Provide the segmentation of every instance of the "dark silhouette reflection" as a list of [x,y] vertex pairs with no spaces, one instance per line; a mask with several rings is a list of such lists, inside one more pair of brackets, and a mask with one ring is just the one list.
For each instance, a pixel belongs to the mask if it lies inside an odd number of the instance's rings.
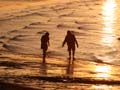
[[41,71],[42,75],[47,75],[47,67],[46,63],[42,63],[41,66]]
[[68,60],[68,63],[66,71],[67,76],[72,76],[74,73],[74,60]]
[[[63,42],[62,48],[63,46],[64,48],[64,44],[67,43],[69,55],[69,60],[71,60],[71,56],[74,56],[73,57],[73,61],[75,59],[74,54],[75,56],[75,44],[76,44],[78,48],[78,43],[76,39],[74,34],[70,31],[68,29],[67,34]],[[72,55],[71,54],[72,52]]]
[[47,32],[42,36],[41,41],[41,48],[43,51],[43,63],[45,63],[46,54],[49,44],[49,33]]

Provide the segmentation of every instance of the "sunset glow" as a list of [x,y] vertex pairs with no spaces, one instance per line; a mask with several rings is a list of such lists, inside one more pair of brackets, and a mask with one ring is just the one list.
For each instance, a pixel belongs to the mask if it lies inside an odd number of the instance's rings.
[[114,32],[115,34],[114,28],[114,24],[116,19],[115,16],[115,8],[117,5],[115,1],[116,0],[106,0],[106,1],[103,6],[102,9],[104,10],[102,11],[103,17],[103,23],[104,27],[103,28],[103,32],[104,34],[109,33],[109,36],[103,35],[102,42],[109,46],[113,46],[114,38]]
[[109,88],[105,85],[93,85],[92,88],[98,90],[108,90],[112,87],[110,85]]
[[109,78],[110,76],[111,71],[111,67],[109,66],[97,66],[95,70],[97,73],[98,73],[96,77],[101,78]]

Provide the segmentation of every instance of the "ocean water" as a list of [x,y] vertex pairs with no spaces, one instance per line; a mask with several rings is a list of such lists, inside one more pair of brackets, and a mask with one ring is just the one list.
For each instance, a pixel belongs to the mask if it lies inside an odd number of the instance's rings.
[[[15,83],[24,85],[45,90],[68,90],[66,89],[73,90],[120,90],[119,84],[112,85],[114,84],[111,82],[120,83],[120,75],[119,71],[120,63],[120,43],[119,39],[120,33],[119,28],[120,30],[119,23],[120,18],[119,13],[120,13],[119,8],[120,2],[117,0],[72,0],[66,3],[57,3],[46,5],[39,5],[31,7],[24,8],[17,10],[17,9],[9,11],[5,13],[1,14],[0,19],[0,80],[6,82]],[[67,60],[68,56],[67,48],[66,44],[62,49],[62,43],[65,37],[67,30],[71,30],[75,35],[79,44],[79,48],[76,48],[76,52],[75,54],[76,60],[72,64]],[[71,83],[57,82],[52,82],[41,80],[39,80],[39,76],[53,77],[55,76],[64,77],[69,76],[72,78],[79,78],[97,81],[97,80],[108,81],[104,84],[99,84],[77,83],[73,82]],[[42,63],[42,51],[40,48],[41,41],[40,43],[41,36],[47,31],[50,33],[50,45],[47,54],[46,64],[44,66]],[[112,84],[108,85],[109,80]],[[38,76],[38,79],[34,78]]]

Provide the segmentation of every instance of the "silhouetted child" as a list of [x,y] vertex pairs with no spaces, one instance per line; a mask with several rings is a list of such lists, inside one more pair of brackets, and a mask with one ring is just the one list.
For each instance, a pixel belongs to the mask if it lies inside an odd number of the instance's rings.
[[67,43],[69,55],[69,61],[71,58],[71,53],[72,51],[73,61],[75,58],[74,59],[75,49],[75,44],[76,44],[78,48],[78,43],[76,39],[74,34],[70,31],[67,31],[67,34],[64,40],[62,47],[64,47],[64,44]]
[[41,41],[41,49],[43,49],[43,63],[45,63],[46,53],[47,50],[49,45],[49,33],[47,32],[42,36]]

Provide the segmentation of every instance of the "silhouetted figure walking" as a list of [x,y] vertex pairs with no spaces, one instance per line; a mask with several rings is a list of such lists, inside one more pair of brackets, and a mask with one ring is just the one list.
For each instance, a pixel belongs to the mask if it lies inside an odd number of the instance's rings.
[[76,39],[74,34],[70,31],[67,31],[67,34],[64,40],[62,47],[64,47],[64,44],[67,43],[69,55],[69,61],[71,58],[71,53],[72,51],[73,61],[75,58],[74,59],[75,49],[75,44],[76,44],[78,48],[78,43]]
[[47,32],[42,36],[41,41],[41,49],[43,49],[43,63],[45,63],[46,53],[47,50],[49,45],[49,33]]

